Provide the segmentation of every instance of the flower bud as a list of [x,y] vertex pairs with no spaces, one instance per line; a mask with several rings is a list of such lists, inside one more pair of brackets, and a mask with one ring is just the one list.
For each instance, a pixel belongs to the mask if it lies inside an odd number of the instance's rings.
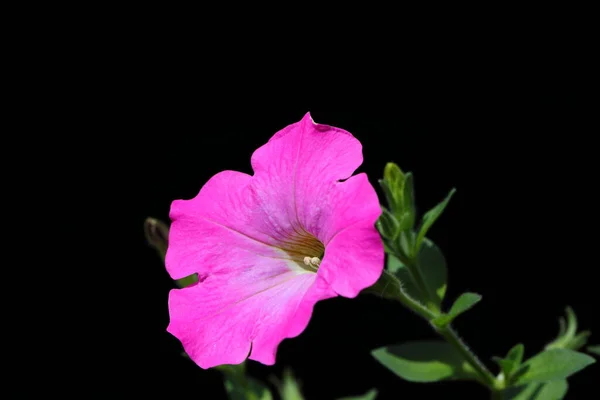
[[400,225],[395,216],[391,214],[386,208],[382,209],[382,213],[377,222],[376,225],[380,233],[384,238],[394,241],[398,236],[400,232]]
[[147,218],[144,223],[144,233],[147,241],[158,253],[164,262],[168,244],[169,227],[163,222],[154,218]]

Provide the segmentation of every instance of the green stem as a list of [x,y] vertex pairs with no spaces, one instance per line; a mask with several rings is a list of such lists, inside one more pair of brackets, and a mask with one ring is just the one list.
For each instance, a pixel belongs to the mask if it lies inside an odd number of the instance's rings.
[[439,314],[441,310],[434,301],[434,296],[427,285],[419,267],[418,262],[415,257],[408,254],[408,250],[405,249],[413,247],[411,236],[405,236],[405,232],[402,232],[400,238],[400,246],[394,246],[393,242],[390,253],[399,259],[407,268],[408,272],[416,286],[417,289],[425,300],[427,308]]
[[449,325],[444,328],[436,330],[449,343],[458,350],[463,357],[476,372],[485,384],[494,391],[496,379],[476,356],[460,338],[450,325]]
[[[428,321],[440,315],[439,311],[431,310],[414,299],[403,290],[401,282],[392,274],[385,270],[379,281],[369,289],[369,292],[375,293],[383,297],[394,299],[399,301],[406,307]],[[495,377],[489,371],[479,360],[476,356],[449,325],[444,328],[436,329],[439,334],[460,353],[478,375],[481,382],[493,391],[496,391],[497,386]]]
[[402,288],[401,282],[392,274],[386,270],[384,270],[383,274],[377,282],[367,290],[370,293],[383,297],[400,301],[403,305],[428,321],[439,315],[432,311],[406,293]]

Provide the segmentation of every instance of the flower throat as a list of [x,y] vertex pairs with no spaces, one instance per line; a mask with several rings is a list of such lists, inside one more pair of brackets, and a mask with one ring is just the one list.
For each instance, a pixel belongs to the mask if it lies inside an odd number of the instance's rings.
[[303,230],[301,233],[297,232],[298,233],[281,244],[281,248],[290,255],[293,260],[304,270],[312,272],[316,272],[324,256],[325,248],[322,242],[311,234]]

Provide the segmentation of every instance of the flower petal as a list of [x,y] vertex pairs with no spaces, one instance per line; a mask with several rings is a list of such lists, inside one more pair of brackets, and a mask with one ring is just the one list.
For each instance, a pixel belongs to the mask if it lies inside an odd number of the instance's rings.
[[321,263],[318,274],[324,278],[339,295],[352,298],[357,296],[361,290],[374,284],[380,276],[383,270],[384,256],[383,243],[378,233],[373,227],[371,223],[357,223],[337,233],[326,246],[325,256]]
[[[282,286],[279,293],[269,293],[270,299],[263,305],[265,312],[270,318],[264,318],[262,324],[257,328],[253,343],[251,354],[249,358],[267,365],[273,365],[275,361],[276,350],[281,341],[286,338],[292,338],[301,334],[309,323],[315,305],[318,301],[338,296],[322,278],[311,273],[306,273]],[[304,289],[304,295],[300,295]],[[280,300],[286,299],[285,303]]]
[[381,213],[381,209],[376,192],[365,174],[361,173],[343,182],[336,183],[334,188],[312,208],[320,211],[306,218],[309,222],[308,229],[315,232],[317,237],[325,244],[326,251],[318,272],[332,287],[339,294],[346,297],[355,297],[361,290],[374,284],[383,271],[384,261],[384,253],[382,240],[374,225]]
[[[305,230],[320,240],[326,246],[325,259],[318,270],[340,295],[355,297],[360,290],[373,284],[383,271],[383,243],[374,225],[382,210],[377,195],[365,174],[351,175],[362,162],[362,145],[351,134],[341,129],[314,123],[308,114],[299,122],[286,127],[252,155],[252,164],[255,172],[250,185],[266,215],[265,220],[269,221],[268,231],[280,238],[299,230]],[[358,230],[352,232],[364,234],[364,244],[358,236],[348,246],[336,244],[330,249],[330,242],[338,233],[356,225]],[[341,256],[336,249],[341,247],[347,253]],[[347,265],[337,266],[338,262],[350,262],[352,268]],[[361,263],[351,262],[360,259]]]
[[250,358],[268,365],[274,364],[276,349],[283,339],[296,336],[304,330],[310,318],[314,305],[317,301],[336,295],[327,285],[313,273],[288,272],[273,277],[261,276],[254,271],[239,272],[235,273],[210,276],[204,281],[192,287],[170,291],[169,304],[171,319],[168,330],[181,341],[187,354],[203,369],[222,364],[239,364],[250,354]]
[[[269,142],[255,151],[251,161],[255,173],[252,179],[253,191],[268,217],[271,230],[283,235],[317,224],[313,223],[314,215],[320,212],[322,203],[321,198],[327,198],[328,194],[339,180],[349,178],[362,162],[362,147],[359,141],[346,131],[338,128],[314,123],[308,113],[302,120],[285,128],[272,137]],[[308,232],[316,236],[316,232]]]
[[266,257],[290,258],[287,254],[276,247],[278,243],[274,238],[263,232],[261,225],[250,221],[260,209],[256,203],[248,185],[251,179],[249,175],[233,171],[223,171],[210,179],[202,188],[197,196],[190,200],[177,200],[172,203],[170,214],[172,222],[169,235],[169,245],[165,260],[167,270],[173,279],[179,279],[195,273],[203,275],[220,271],[239,268],[239,258],[243,259],[249,254]]
[[312,205],[304,209],[304,224],[307,230],[314,233],[326,246],[337,233],[357,223],[373,226],[373,232],[376,232],[375,223],[382,212],[377,195],[366,174],[362,173],[350,178],[343,182],[337,182],[323,195],[311,200]]

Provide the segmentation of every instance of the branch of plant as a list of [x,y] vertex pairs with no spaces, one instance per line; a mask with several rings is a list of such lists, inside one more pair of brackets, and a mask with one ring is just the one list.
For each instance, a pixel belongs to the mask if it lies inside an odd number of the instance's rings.
[[[431,320],[441,315],[440,310],[429,308],[410,296],[403,288],[401,282],[391,273],[384,269],[382,277],[378,283],[371,288],[370,292],[376,292],[380,295],[400,301],[403,305],[423,318],[428,321],[435,331],[457,350],[478,375],[479,381],[495,393],[502,388],[503,384],[496,379],[487,368],[468,347],[460,338],[450,325],[443,328],[437,328],[435,325],[431,324]],[[390,284],[393,286],[392,294],[387,290]]]

